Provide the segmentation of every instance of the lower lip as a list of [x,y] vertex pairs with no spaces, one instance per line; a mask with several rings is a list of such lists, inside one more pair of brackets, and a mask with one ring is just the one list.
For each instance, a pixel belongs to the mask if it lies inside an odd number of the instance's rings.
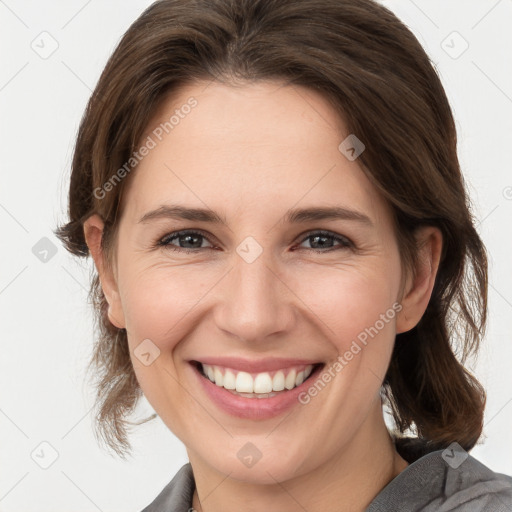
[[224,411],[231,415],[241,418],[257,420],[272,418],[286,411],[294,406],[301,405],[297,397],[310,386],[313,378],[322,370],[323,365],[315,368],[308,378],[300,385],[292,389],[269,398],[248,398],[232,394],[231,392],[222,387],[218,386],[203,375],[195,365],[191,364],[193,371],[206,393],[213,402]]

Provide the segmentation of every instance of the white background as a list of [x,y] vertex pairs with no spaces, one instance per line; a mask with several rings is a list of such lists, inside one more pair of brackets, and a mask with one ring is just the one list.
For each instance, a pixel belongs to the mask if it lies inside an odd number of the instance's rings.
[[[0,43],[2,63],[0,67],[1,168],[0,213],[3,264],[0,275],[1,344],[0,373],[0,512],[89,511],[138,511],[151,502],[187,460],[184,447],[159,419],[138,428],[131,438],[135,455],[128,463],[114,458],[98,447],[91,428],[92,393],[82,382],[93,342],[93,320],[87,297],[91,261],[77,261],[66,252],[51,231],[65,219],[70,167],[74,139],[82,112],[102,69],[123,33],[150,2],[142,0],[40,2],[24,0],[0,0]],[[382,2],[401,18],[419,38],[441,75],[457,121],[460,159],[473,202],[479,230],[490,253],[489,327],[475,372],[488,391],[484,443],[472,449],[472,455],[494,470],[512,475],[512,279],[511,275],[512,173],[512,70],[510,52],[512,45],[512,2],[508,0],[395,0]],[[58,452],[58,459],[47,469],[40,468],[30,456],[45,441]],[[56,246],[56,254],[43,264],[31,250],[45,236]],[[46,36],[46,49],[52,44],[45,31],[59,44],[57,50],[45,60],[30,47]],[[140,419],[153,411],[144,398],[135,417]],[[464,39],[469,46],[458,58],[453,58],[464,48]]]

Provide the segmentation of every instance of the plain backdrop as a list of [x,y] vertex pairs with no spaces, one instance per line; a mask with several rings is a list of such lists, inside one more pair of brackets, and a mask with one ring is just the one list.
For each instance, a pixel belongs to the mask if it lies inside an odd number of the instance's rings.
[[[1,168],[0,209],[2,260],[0,276],[1,344],[0,371],[0,512],[87,512],[91,511],[136,512],[151,502],[187,460],[185,448],[159,419],[138,428],[131,437],[135,455],[127,462],[114,458],[99,447],[92,432],[92,393],[84,383],[84,371],[93,343],[93,318],[87,299],[91,261],[76,261],[63,249],[52,230],[65,219],[72,150],[81,114],[107,60],[125,30],[151,2],[146,0],[78,0],[56,1],[0,0],[0,70]],[[511,0],[392,0],[383,2],[403,20],[418,37],[440,73],[455,115],[459,138],[459,155],[478,222],[478,229],[490,253],[489,326],[475,372],[488,391],[484,438],[470,453],[495,471],[512,475],[512,278],[511,274],[512,238],[512,59]],[[134,418],[142,418],[154,411],[144,398]]]

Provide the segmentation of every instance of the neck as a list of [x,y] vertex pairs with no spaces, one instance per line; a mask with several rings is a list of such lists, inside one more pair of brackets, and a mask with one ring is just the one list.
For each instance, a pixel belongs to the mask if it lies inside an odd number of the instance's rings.
[[270,512],[294,512],[299,508],[314,512],[329,510],[342,510],[346,512],[363,512],[379,492],[409,464],[397,454],[383,419],[380,402],[372,412],[347,446],[343,446],[328,460],[323,464],[306,473],[294,477],[286,481],[263,485],[231,479],[205,463],[196,453],[189,452],[189,457],[192,467],[196,484],[192,507],[199,512],[237,512],[242,509],[251,512],[263,511]]

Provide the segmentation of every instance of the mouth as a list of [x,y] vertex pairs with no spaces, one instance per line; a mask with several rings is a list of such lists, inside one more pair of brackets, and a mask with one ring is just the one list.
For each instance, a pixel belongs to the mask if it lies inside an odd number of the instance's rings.
[[202,376],[211,382],[235,395],[247,398],[270,398],[279,394],[287,392],[300,386],[318,372],[316,371],[325,365],[323,363],[318,363],[306,365],[297,365],[285,368],[265,372],[251,373],[217,365],[211,365],[195,361],[190,362]]
[[233,368],[203,363],[192,359],[190,365],[199,383],[199,387],[203,389],[209,399],[223,411],[235,416],[248,419],[266,419],[277,415],[292,407],[297,406],[301,403],[298,398],[308,387],[325,366],[324,362],[304,364],[300,364],[258,373],[241,371]]

